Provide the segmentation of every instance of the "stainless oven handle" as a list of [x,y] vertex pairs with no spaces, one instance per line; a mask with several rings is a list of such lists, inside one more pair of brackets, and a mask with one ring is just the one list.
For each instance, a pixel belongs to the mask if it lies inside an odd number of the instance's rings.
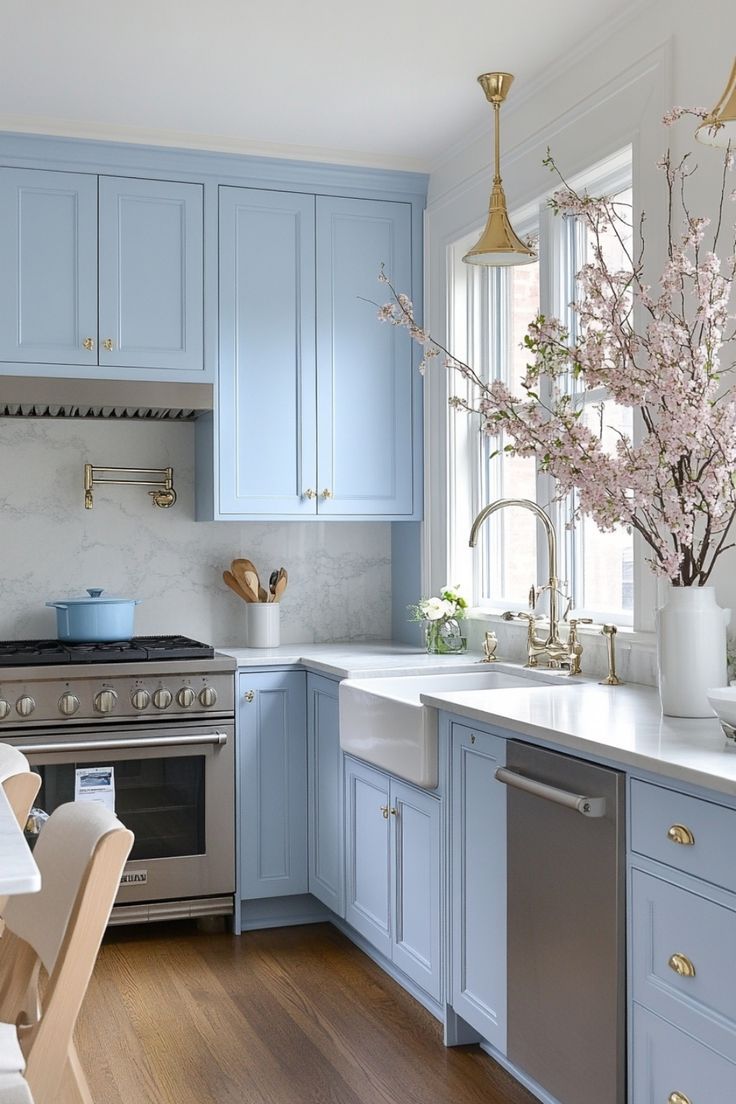
[[589,818],[598,818],[606,816],[606,798],[588,797],[554,787],[504,768],[498,768],[495,773],[495,778],[500,782],[506,784],[530,794],[574,810]]
[[45,744],[24,744],[25,755],[48,754],[60,752],[111,751],[125,749],[151,748],[202,745],[225,745],[229,737],[224,733],[218,732],[211,734],[129,739],[68,742]]

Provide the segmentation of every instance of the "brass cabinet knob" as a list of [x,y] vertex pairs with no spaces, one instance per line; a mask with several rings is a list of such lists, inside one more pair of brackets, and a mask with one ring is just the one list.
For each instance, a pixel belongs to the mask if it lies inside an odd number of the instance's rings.
[[95,341],[92,337],[88,337],[83,340],[83,348],[86,350],[93,350],[95,346]]
[[244,700],[249,703],[252,703],[255,697],[255,692],[252,690],[248,690],[244,695]]
[[103,349],[109,352],[113,350],[114,346],[113,340],[107,337],[102,343]]
[[398,812],[397,809],[392,807],[389,811],[390,811],[390,815],[396,817],[398,816]]
[[380,810],[384,819],[388,819],[389,814],[389,810],[387,805],[381,805]]
[[303,492],[303,497],[311,500],[317,497],[317,493],[313,488],[309,488]]
[[668,965],[678,976],[691,978],[696,976],[696,971],[693,963],[688,957],[680,953],[675,953],[668,959]]
[[688,827],[681,824],[672,824],[667,832],[667,837],[671,842],[682,845],[689,846],[694,845],[695,839],[693,832]]
[[668,1104],[691,1104],[689,1098],[680,1092],[674,1091],[668,1096]]
[[322,492],[321,495],[323,499],[329,499],[333,498],[333,492],[329,489],[325,488]]

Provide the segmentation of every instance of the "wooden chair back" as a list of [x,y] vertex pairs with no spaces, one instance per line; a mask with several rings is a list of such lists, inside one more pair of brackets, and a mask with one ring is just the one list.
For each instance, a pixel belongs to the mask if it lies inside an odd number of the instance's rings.
[[0,743],[0,782],[21,828],[25,828],[28,815],[41,784],[41,777],[30,770],[28,760],[18,749],[8,744]]
[[[120,882],[121,874],[133,843],[133,834],[107,809],[97,803],[75,802],[59,806],[42,829],[34,853],[43,880],[40,893],[10,898],[5,911],[7,933],[0,942],[0,1020],[19,1023],[21,1043],[27,1062],[26,1077],[36,1104],[91,1104],[91,1097],[74,1047],[73,1032]],[[49,976],[40,1002],[38,984],[41,965]],[[13,949],[2,947],[13,933]]]

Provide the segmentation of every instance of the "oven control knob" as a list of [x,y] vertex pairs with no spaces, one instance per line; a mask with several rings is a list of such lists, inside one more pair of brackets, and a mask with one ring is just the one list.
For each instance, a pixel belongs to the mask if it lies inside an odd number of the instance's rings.
[[95,696],[94,703],[95,710],[102,714],[108,714],[112,712],[115,706],[117,699],[117,694],[111,690],[102,690]]
[[182,687],[177,693],[177,701],[180,706],[184,708],[188,708],[191,707],[195,700],[196,696],[194,690],[190,687]]
[[77,696],[70,692],[65,692],[60,698],[58,704],[59,712],[65,716],[72,716],[77,712],[80,706],[80,702]]
[[9,714],[11,710],[11,706],[9,702],[4,699],[0,699],[0,720],[5,719]]
[[163,686],[154,691],[153,696],[153,704],[158,709],[166,709],[171,705],[173,698],[171,691]]
[[149,692],[144,689],[138,689],[131,695],[131,705],[137,710],[143,710],[147,708],[150,703],[151,699]]
[[199,694],[199,701],[202,706],[206,708],[211,708],[217,703],[217,694],[215,688],[207,686],[202,689]]
[[33,698],[29,696],[23,696],[16,702],[16,709],[19,715],[23,717],[29,717],[35,709],[36,704]]

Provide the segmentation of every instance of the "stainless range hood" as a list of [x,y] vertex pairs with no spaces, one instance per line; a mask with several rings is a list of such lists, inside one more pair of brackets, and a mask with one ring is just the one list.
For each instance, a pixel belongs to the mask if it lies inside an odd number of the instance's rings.
[[0,376],[0,417],[92,418],[154,420],[193,420],[213,408],[213,389],[212,384],[60,378],[21,376]]

